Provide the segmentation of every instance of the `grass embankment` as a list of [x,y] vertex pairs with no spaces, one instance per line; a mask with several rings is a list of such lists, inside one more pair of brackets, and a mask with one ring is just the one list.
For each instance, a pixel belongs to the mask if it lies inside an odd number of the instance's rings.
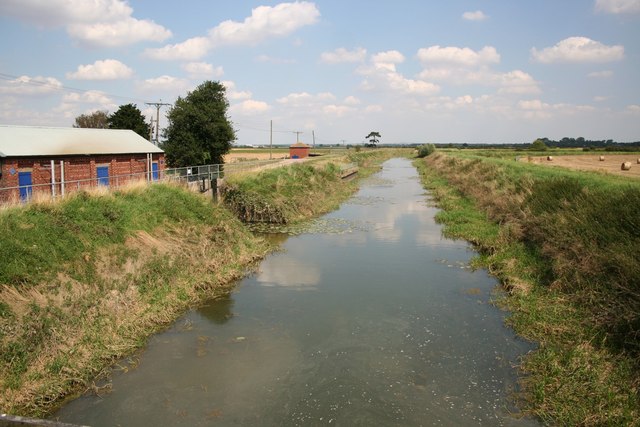
[[5,209],[0,214],[0,411],[20,415],[41,415],[55,408],[66,395],[86,388],[98,374],[115,360],[143,345],[147,337],[167,325],[189,306],[228,292],[228,283],[244,274],[248,264],[266,254],[267,245],[247,231],[226,209],[213,206],[209,200],[176,187],[155,185],[108,193],[96,194],[78,193],[55,203],[40,203]]
[[[256,174],[233,176],[229,177],[223,190],[224,202],[242,221],[250,223],[289,224],[335,209],[345,198],[355,190],[356,181],[344,181],[339,178],[340,163],[335,163],[333,159],[327,161],[319,157],[317,161],[295,164],[289,167],[266,170]],[[359,166],[358,177],[364,177],[379,169],[378,165],[384,160],[398,154],[397,150],[371,150],[351,153],[344,158],[345,162],[355,163]]]
[[520,335],[539,343],[539,348],[522,361],[523,387],[528,410],[546,422],[562,425],[640,425],[640,187],[640,183],[633,180],[518,163],[505,160],[435,154],[417,162],[425,183],[442,209],[437,218],[444,223],[448,234],[470,240],[482,251],[475,263],[488,269],[502,281],[510,294],[500,302],[512,312],[508,321]]

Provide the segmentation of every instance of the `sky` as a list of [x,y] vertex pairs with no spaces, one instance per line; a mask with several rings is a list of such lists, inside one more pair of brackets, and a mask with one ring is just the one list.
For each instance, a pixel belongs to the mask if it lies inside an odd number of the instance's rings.
[[[501,0],[326,0],[289,2],[237,0],[0,0],[0,124],[72,127],[76,116],[100,110],[115,112],[121,104],[135,103],[149,120],[157,114],[156,108],[145,103],[172,103],[208,79],[223,82],[230,106],[228,114],[237,132],[237,144],[268,145],[273,134],[273,144],[291,144],[298,140],[318,144],[361,144],[372,130],[380,133],[382,143],[526,143],[541,137],[560,138],[612,139],[622,142],[640,141],[640,0],[547,0],[525,1]],[[166,126],[167,105],[160,108],[160,129]]]

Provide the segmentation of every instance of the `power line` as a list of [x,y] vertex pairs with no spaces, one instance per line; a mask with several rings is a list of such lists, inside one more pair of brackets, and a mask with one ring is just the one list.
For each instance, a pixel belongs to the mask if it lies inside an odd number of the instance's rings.
[[[117,98],[136,102],[137,103],[145,103],[145,101],[140,99],[117,95],[94,89],[82,89],[61,85],[52,84],[51,82],[39,80],[26,76],[17,76],[0,72],[0,80],[10,81],[22,85],[27,85],[45,87],[60,91],[64,91],[76,93],[87,93],[92,91],[96,91],[112,98]],[[29,80],[24,81],[18,80],[22,77],[28,77]]]

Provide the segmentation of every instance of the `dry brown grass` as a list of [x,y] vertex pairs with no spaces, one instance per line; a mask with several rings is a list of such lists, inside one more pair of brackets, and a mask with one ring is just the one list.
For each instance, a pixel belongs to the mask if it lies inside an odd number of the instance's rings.
[[[528,157],[522,157],[520,161],[539,164],[547,166],[562,167],[572,169],[587,171],[593,171],[608,174],[612,174],[636,178],[640,178],[640,165],[636,163],[638,156],[637,152],[630,154],[616,154],[594,155],[562,155],[554,156],[552,161],[548,161],[546,156]],[[632,165],[630,169],[625,171],[621,170],[621,164],[628,161]],[[601,156],[605,159],[600,161]]]

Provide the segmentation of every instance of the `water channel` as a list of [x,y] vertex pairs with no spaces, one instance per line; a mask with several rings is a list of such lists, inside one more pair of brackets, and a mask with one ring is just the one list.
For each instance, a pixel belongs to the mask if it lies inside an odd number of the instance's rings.
[[467,263],[474,253],[467,243],[444,238],[433,218],[437,210],[430,206],[415,169],[406,158],[387,161],[382,171],[364,182],[360,191],[336,211],[318,220],[316,229],[297,236],[282,238],[282,250],[266,257],[255,274],[241,281],[233,295],[186,314],[165,332],[152,338],[133,369],[112,375],[112,392],[101,396],[89,395],[75,399],[53,416],[61,421],[95,426],[322,425],[405,426],[538,425],[537,421],[516,417],[508,395],[516,386],[516,362],[532,347],[504,326],[504,313],[489,303],[497,281],[484,271],[470,271]]

